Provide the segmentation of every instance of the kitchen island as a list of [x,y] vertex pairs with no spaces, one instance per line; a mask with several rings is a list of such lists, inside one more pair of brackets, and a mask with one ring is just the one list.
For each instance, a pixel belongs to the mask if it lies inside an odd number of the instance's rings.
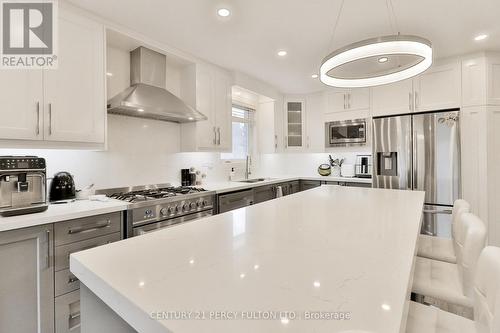
[[318,188],[137,237],[71,255],[71,270],[82,283],[81,301],[82,333],[101,332],[142,332],[146,333],[181,332],[375,332],[385,333],[405,332],[417,238],[420,229],[424,192],[418,192],[331,186],[323,186]]

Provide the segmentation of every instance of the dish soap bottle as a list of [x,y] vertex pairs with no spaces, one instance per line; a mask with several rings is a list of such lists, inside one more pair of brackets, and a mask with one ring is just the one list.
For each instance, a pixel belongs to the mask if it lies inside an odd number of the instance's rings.
[[229,181],[234,181],[235,177],[235,171],[234,167],[232,167],[229,175]]

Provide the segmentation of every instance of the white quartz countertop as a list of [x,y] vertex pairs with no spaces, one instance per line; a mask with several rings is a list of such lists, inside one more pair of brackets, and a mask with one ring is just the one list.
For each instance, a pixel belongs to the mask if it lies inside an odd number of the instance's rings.
[[[412,277],[412,272],[425,192],[330,186],[323,186],[281,198],[96,248],[70,255],[71,270],[88,288],[138,332],[148,333],[251,332],[302,332],[387,333],[404,332]],[[306,319],[317,315],[350,318],[346,320],[322,319]],[[277,316],[278,320],[252,320],[247,317],[269,316]],[[167,319],[183,315],[189,318]],[[158,320],[150,316],[168,318]]]
[[250,179],[265,178],[266,180],[253,183],[248,183],[237,181],[213,182],[208,182],[202,185],[203,188],[215,191],[219,194],[253,188],[256,187],[298,180],[304,180],[321,181],[334,182],[357,183],[372,184],[372,178],[356,178],[324,176],[283,176],[267,177],[251,176]]
[[[78,200],[73,203],[49,205],[48,210],[44,212],[10,217],[0,217],[0,232],[5,231],[39,225],[58,222],[72,219],[124,210],[128,209],[128,203],[111,199],[106,202],[83,200]],[[338,177],[304,176],[278,176],[274,177],[261,177],[267,180],[255,183],[244,183],[236,181],[216,182],[208,182],[200,186],[208,190],[214,191],[219,194],[242,190],[267,185],[302,179],[307,180],[345,182],[371,183],[372,179]],[[250,178],[261,178],[256,176]]]
[[110,213],[127,209],[128,205],[127,203],[119,200],[110,199],[104,202],[85,200],[76,200],[76,201],[64,204],[49,204],[48,209],[44,212],[8,217],[0,217],[0,232],[5,231],[39,225],[58,222],[73,219],[95,215]]

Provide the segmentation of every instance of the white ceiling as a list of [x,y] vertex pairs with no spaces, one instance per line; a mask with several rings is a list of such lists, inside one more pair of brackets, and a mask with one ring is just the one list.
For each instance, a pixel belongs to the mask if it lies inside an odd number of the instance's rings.
[[[105,18],[134,30],[158,41],[192,54],[215,64],[251,75],[275,86],[285,93],[305,93],[323,89],[322,84],[310,77],[317,71],[323,57],[333,49],[367,38],[394,33],[389,24],[386,0],[346,0],[333,44],[331,38],[334,24],[342,0],[68,0],[76,5],[96,13]],[[439,58],[483,50],[500,50],[500,0],[393,0],[400,31],[404,34],[415,34],[430,39],[434,46],[435,58]],[[222,19],[216,15],[216,9],[222,7],[231,8],[232,14],[229,19]],[[491,37],[479,43],[473,40],[474,35],[486,32]],[[288,50],[288,56],[281,58],[275,54],[281,49]]]

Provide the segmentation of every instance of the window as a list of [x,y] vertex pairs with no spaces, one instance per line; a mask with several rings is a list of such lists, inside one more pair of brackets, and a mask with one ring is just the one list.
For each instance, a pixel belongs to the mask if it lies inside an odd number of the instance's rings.
[[247,107],[233,104],[232,109],[232,153],[222,153],[220,158],[230,160],[239,160],[246,159],[246,157],[252,153],[252,142],[254,123],[254,114],[255,110]]

